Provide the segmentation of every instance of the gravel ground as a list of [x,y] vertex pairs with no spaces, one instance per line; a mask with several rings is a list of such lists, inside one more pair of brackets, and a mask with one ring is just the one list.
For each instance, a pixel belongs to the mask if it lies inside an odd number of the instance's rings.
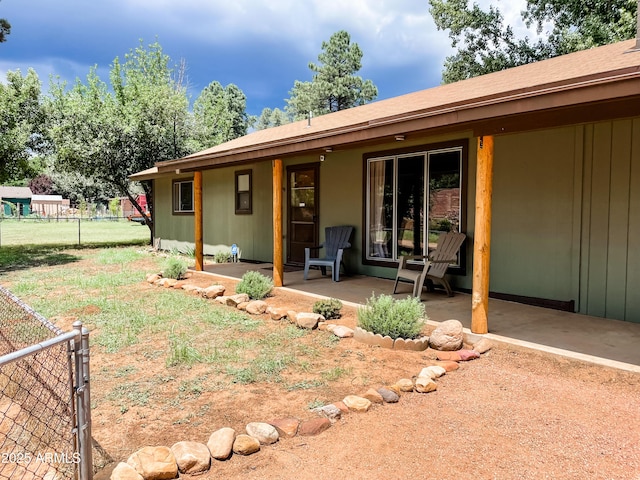
[[233,457],[230,461],[217,464],[205,478],[288,479],[337,479],[408,478],[435,479],[471,478],[478,479],[605,479],[640,480],[640,376],[517,348],[498,346],[480,358],[439,379],[437,392],[427,394],[405,393],[398,404],[382,405],[364,414],[350,414],[318,437],[286,439],[250,457]]

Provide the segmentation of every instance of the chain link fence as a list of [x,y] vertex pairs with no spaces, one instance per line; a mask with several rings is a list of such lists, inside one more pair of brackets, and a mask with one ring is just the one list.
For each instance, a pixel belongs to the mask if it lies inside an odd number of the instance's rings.
[[33,217],[9,218],[0,216],[0,247],[23,247],[29,245],[45,245],[76,246],[91,244],[118,243],[127,244],[141,244],[150,241],[150,231],[140,216],[120,217],[93,217],[89,218],[67,217],[56,218],[52,217],[42,218]]
[[23,480],[40,480],[69,479],[90,480],[93,475],[90,426],[89,361],[88,333],[79,321],[75,323],[73,331],[64,333],[0,285],[0,383],[0,479]]

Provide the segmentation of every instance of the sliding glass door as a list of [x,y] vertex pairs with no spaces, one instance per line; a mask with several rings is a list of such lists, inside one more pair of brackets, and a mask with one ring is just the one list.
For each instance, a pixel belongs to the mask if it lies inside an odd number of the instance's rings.
[[457,147],[407,154],[367,159],[367,201],[366,228],[369,233],[366,247],[367,259],[394,262],[402,256],[427,255],[435,246],[440,233],[448,231],[460,231],[461,209],[462,165],[462,147]]

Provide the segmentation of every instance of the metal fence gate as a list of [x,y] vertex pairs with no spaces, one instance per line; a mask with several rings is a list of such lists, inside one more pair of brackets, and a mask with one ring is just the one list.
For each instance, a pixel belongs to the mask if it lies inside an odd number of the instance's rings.
[[89,377],[89,349],[88,332],[80,322],[75,322],[73,331],[65,333],[22,302],[6,289],[0,286],[0,381],[0,479],[23,480],[51,480],[64,479],[91,480],[93,476],[92,458]]

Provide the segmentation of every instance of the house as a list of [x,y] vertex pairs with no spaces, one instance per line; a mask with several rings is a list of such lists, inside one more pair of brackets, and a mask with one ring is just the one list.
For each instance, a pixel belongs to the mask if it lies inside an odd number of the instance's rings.
[[63,199],[62,195],[36,195],[34,194],[31,199],[31,211],[36,214],[46,217],[58,217],[65,214],[70,207],[70,199]]
[[32,195],[32,191],[28,187],[0,186],[0,200],[2,204],[2,212],[3,216],[28,216],[30,213],[30,207]]
[[301,263],[305,247],[322,241],[325,226],[346,224],[356,227],[347,262],[351,272],[394,279],[399,255],[426,251],[442,229],[458,230],[468,234],[457,263],[449,268],[455,288],[472,293],[472,331],[486,333],[488,294],[499,298],[640,323],[640,298],[633,289],[640,281],[640,41],[624,41],[373,103],[303,121],[256,132],[183,158],[157,163],[154,168],[132,175],[131,180],[153,180],[156,243],[167,249],[189,245],[199,256],[236,243],[247,259],[274,263],[274,282],[282,282],[282,263]]

